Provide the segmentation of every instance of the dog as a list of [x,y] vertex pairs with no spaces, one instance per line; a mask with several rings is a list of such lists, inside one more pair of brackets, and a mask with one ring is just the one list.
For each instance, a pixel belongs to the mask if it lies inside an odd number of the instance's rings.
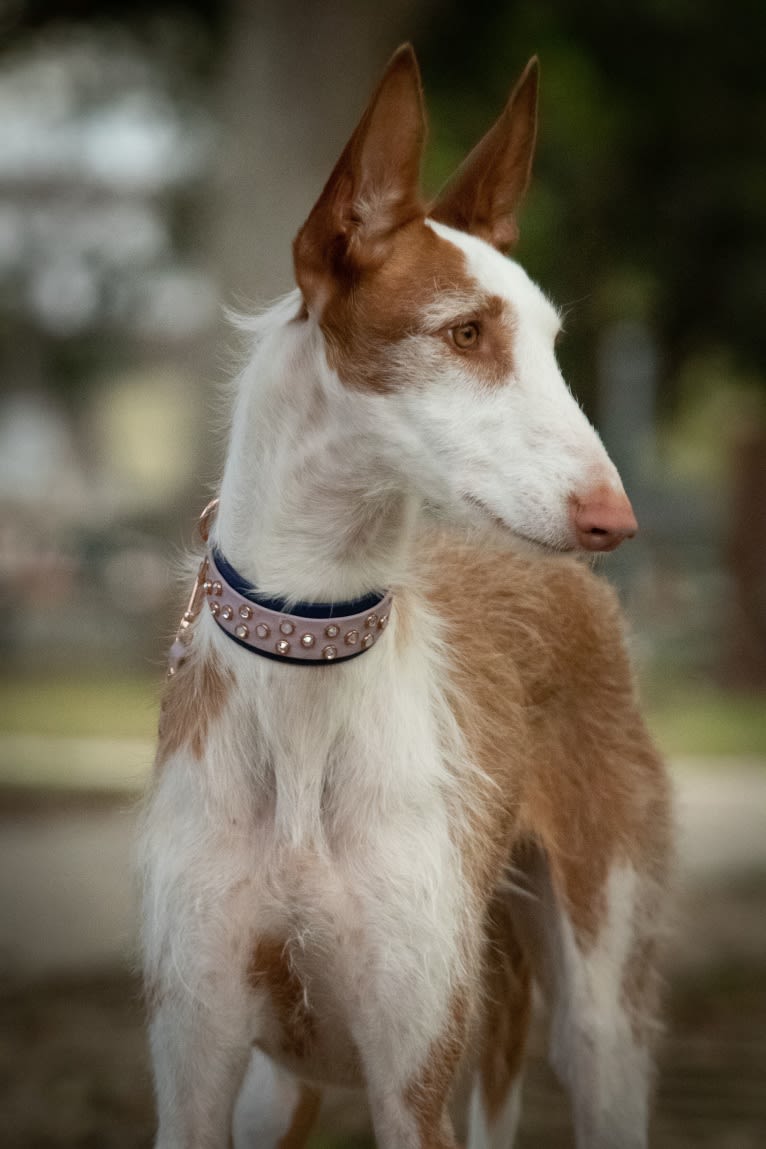
[[529,182],[537,128],[538,61],[530,61],[499,118],[430,207],[421,198],[418,176],[426,125],[416,58],[407,44],[395,54],[293,246],[297,290],[249,324],[253,355],[239,378],[219,499],[205,517],[207,546],[173,654],[142,838],[144,964],[159,1122],[157,1149],[296,1148],[305,1145],[326,1087],[351,1087],[365,1092],[377,1142],[384,1149],[449,1149],[462,1137],[472,1149],[510,1149],[519,1117],[521,1076],[534,982],[549,1005],[551,1062],[569,1093],[579,1149],[639,1149],[647,1145],[653,1038],[658,1018],[658,956],[673,840],[669,781],[639,713],[615,595],[579,556],[609,551],[636,533],[636,521],[614,465],[561,376],[554,350],[560,315],[507,252],[516,242],[518,210]]

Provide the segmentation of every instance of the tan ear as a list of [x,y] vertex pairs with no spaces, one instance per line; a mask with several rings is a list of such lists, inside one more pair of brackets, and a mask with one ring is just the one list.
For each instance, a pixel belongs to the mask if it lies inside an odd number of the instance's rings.
[[394,54],[357,127],[344,150],[318,200],[296,238],[293,247],[296,278],[308,307],[321,307],[339,286],[348,287],[363,270],[379,265],[386,257],[392,235],[399,227],[425,212],[419,196],[419,173],[426,128],[419,70],[412,45],[404,44]]
[[515,87],[501,116],[469,155],[438,197],[429,214],[431,218],[463,231],[476,235],[504,252],[518,240],[516,214],[530,181],[537,129],[538,59],[533,56]]

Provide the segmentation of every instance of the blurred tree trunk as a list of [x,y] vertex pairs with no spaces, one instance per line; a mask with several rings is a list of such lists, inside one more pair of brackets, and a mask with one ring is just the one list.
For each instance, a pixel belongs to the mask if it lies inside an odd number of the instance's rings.
[[[402,40],[413,37],[430,0],[327,0],[317,4],[301,0],[229,0],[228,23],[220,64],[220,116],[222,136],[210,205],[209,233],[213,269],[219,284],[222,303],[244,311],[260,306],[292,286],[291,242],[326,180],[390,54]],[[212,414],[207,383],[229,374],[230,350],[237,340],[222,318],[211,339],[211,359],[204,365],[197,405],[206,424]],[[199,439],[200,476],[211,481],[220,468],[220,444],[201,428]],[[199,476],[193,485],[199,503]]]
[[374,0],[328,0],[319,4],[298,0],[231,0],[229,34],[222,63],[224,143],[217,198],[217,255],[225,296],[238,296],[243,302],[264,301],[292,286],[291,240],[315,200],[357,119],[375,81],[398,42],[412,35],[415,16],[424,7],[423,0],[395,0],[382,4]]
[[743,688],[760,689],[766,687],[766,425],[759,420],[741,431],[733,447],[732,456],[735,473],[726,559],[732,582],[732,598],[724,661],[725,683]]

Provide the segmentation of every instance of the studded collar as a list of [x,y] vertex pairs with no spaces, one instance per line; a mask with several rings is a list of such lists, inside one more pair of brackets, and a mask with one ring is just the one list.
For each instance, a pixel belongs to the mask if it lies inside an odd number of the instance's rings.
[[[192,624],[205,605],[221,629],[237,644],[265,657],[281,662],[304,665],[321,665],[349,660],[370,649],[387,625],[392,598],[391,592],[375,593],[350,601],[335,603],[293,603],[287,610],[285,600],[260,595],[256,588],[239,574],[216,548],[210,548],[201,563],[191,597],[170,652],[168,674],[172,676],[184,659],[191,636]],[[211,503],[200,518],[200,533],[206,538],[216,506]]]
[[369,595],[347,603],[296,603],[286,610],[282,600],[263,597],[234,570],[217,550],[212,550],[207,557],[207,570],[203,588],[210,612],[221,629],[241,646],[278,661],[319,664],[343,661],[357,656],[373,646],[380,633],[386,627],[392,597],[391,593]]

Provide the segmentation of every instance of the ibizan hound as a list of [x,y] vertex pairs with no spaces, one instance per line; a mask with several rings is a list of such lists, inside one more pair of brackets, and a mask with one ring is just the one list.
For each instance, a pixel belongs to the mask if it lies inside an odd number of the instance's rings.
[[516,214],[529,180],[536,133],[537,63],[530,62],[501,116],[432,207],[422,203],[417,180],[425,130],[418,66],[408,45],[397,51],[293,247],[298,290],[252,323],[253,354],[239,381],[217,512],[163,705],[159,748],[143,834],[145,966],[159,1119],[158,1149],[295,1149],[306,1144],[325,1085],[364,1089],[382,1149],[448,1149],[461,1135],[472,1149],[510,1149],[519,1114],[521,1069],[534,980],[550,1003],[552,1063],[570,1093],[579,1148],[639,1149],[647,1144],[650,1042],[656,1016],[656,955],[672,836],[668,780],[638,710],[614,594],[575,554],[611,550],[637,529],[615,467],[561,377],[554,353],[558,313],[506,251],[517,237]]

